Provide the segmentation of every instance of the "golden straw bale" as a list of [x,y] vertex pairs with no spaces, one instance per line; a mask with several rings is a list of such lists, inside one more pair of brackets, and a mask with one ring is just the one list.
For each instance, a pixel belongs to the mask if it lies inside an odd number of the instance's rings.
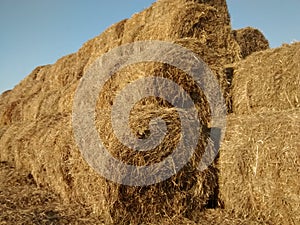
[[269,49],[269,42],[259,30],[251,27],[247,27],[245,28],[239,29],[233,31],[233,35],[235,39],[239,45],[241,49],[241,54],[243,58],[245,58],[249,55],[255,52],[264,50]]
[[300,109],[295,109],[286,111],[261,113],[250,115],[229,115],[228,122],[226,139],[222,145],[220,152],[220,194],[226,209],[231,210],[237,217],[259,219],[265,223],[276,224],[300,224],[300,186],[299,182],[300,162],[300,137],[299,133],[300,127]]
[[300,68],[300,43],[296,43],[289,45],[285,45],[279,48],[264,51],[252,54],[246,59],[238,63],[234,67],[234,74],[232,84],[231,97],[232,95],[232,108],[234,113],[239,114],[249,114],[259,112],[284,110],[298,108],[300,107],[300,78],[299,74]]

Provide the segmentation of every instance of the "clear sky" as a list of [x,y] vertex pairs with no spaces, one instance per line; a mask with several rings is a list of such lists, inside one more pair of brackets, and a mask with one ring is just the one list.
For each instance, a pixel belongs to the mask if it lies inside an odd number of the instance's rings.
[[[11,89],[33,70],[37,65],[51,64],[64,55],[77,51],[83,43],[99,34],[111,25],[140,11],[149,6],[154,0],[71,0],[0,0],[0,93],[8,89]],[[240,28],[248,26],[252,26],[261,29],[270,42],[272,48],[279,46],[283,43],[290,43],[300,39],[300,0],[228,0],[229,11],[231,15],[233,28]]]

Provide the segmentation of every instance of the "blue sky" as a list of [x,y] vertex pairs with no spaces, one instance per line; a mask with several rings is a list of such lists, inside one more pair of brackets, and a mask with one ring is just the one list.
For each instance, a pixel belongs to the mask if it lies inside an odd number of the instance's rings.
[[[0,93],[8,89],[11,89],[33,70],[36,66],[53,63],[58,59],[63,56],[77,51],[83,43],[99,34],[111,25],[120,20],[129,17],[133,14],[142,10],[150,5],[155,0],[129,0],[131,1],[117,0],[103,1],[95,0],[0,0]],[[228,0],[229,11],[231,15],[233,28],[239,28],[250,26],[259,28],[269,40],[272,47],[280,46],[283,43],[290,43],[300,39],[300,0],[288,0],[284,1],[274,0]]]

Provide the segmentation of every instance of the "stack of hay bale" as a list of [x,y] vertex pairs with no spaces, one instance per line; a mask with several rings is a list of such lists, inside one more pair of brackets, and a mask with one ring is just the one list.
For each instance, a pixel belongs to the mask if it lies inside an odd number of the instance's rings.
[[276,224],[300,224],[300,187],[299,183],[300,163],[300,138],[299,134],[300,128],[300,78],[299,74],[300,68],[300,42],[290,45],[285,45],[280,48],[254,53],[244,60],[235,65],[231,94],[234,114],[229,115],[225,141],[222,146],[220,158],[220,191],[226,208],[233,211],[239,217],[246,217]]
[[[33,72],[11,91],[3,93],[0,98],[0,161],[12,162],[18,169],[29,172],[40,187],[49,188],[61,196],[65,203],[71,202],[90,209],[95,213],[102,216],[107,224],[138,224],[177,220],[184,224],[191,220],[197,221],[202,211],[210,207],[216,207],[221,203],[218,195],[220,191],[226,208],[233,209],[236,216],[243,215],[246,219],[258,212],[263,218],[277,216],[271,206],[280,207],[279,216],[285,217],[293,213],[296,221],[299,196],[299,185],[287,186],[283,182],[295,182],[294,178],[299,167],[299,144],[296,130],[299,125],[297,121],[299,102],[299,76],[295,76],[296,68],[283,73],[287,65],[300,68],[296,61],[291,65],[289,55],[281,51],[298,53],[294,50],[298,45],[256,54],[241,62],[229,71],[224,71],[224,65],[236,63],[244,56],[267,47],[258,43],[243,44],[249,35],[233,35],[230,25],[230,20],[225,0],[159,0],[146,10],[114,25],[98,36],[84,44],[78,52],[61,58],[54,64],[36,68]],[[96,107],[96,126],[100,136],[113,156],[128,163],[139,165],[147,165],[161,160],[172,151],[180,138],[178,116],[170,105],[159,99],[151,98],[140,101],[131,112],[131,130],[139,134],[147,131],[149,121],[156,117],[163,117],[170,132],[165,140],[153,153],[137,154],[130,151],[116,139],[109,121],[113,96],[127,84],[141,77],[158,76],[170,79],[195,93],[198,97],[194,99],[202,127],[200,140],[191,161],[179,173],[160,183],[142,187],[132,187],[114,183],[100,176],[93,170],[83,158],[75,142],[71,123],[73,98],[80,79],[99,56],[120,45],[143,40],[158,40],[172,42],[188,48],[199,55],[209,66],[215,74],[225,97],[234,113],[230,115],[226,141],[222,148],[220,165],[214,164],[204,171],[197,170],[198,163],[207,143],[207,130],[209,130],[209,107],[201,90],[194,90],[195,86],[182,71],[162,63],[140,63],[117,72],[105,85]],[[267,60],[265,65],[275,65],[260,69],[257,64]],[[282,195],[284,187],[287,194]],[[265,77],[260,79],[262,72]],[[268,124],[274,118],[275,122]],[[219,176],[221,187],[219,191]],[[283,159],[291,163],[286,164]]]
[[[39,186],[53,189],[66,202],[75,202],[83,206],[92,208],[94,212],[104,217],[107,223],[123,224],[149,222],[156,222],[163,218],[171,218],[178,215],[192,219],[212,202],[217,205],[217,169],[214,164],[206,171],[198,171],[197,167],[206,145],[207,135],[205,129],[208,125],[209,118],[208,113],[199,112],[200,120],[203,130],[194,155],[190,163],[183,168],[180,172],[163,182],[144,187],[131,187],[114,183],[98,175],[84,160],[75,142],[71,122],[73,97],[80,79],[97,57],[119,45],[144,40],[159,40],[172,42],[188,48],[199,54],[215,73],[225,94],[228,86],[222,65],[232,63],[240,59],[240,50],[231,33],[230,22],[225,1],[212,1],[208,4],[200,1],[180,0],[162,0],[155,3],[148,9],[114,25],[99,36],[89,41],[76,53],[63,57],[54,64],[37,68],[11,91],[1,95],[0,106],[1,147],[0,160],[14,163],[17,168],[31,173]],[[116,91],[139,77],[152,75],[166,77],[183,84],[187,90],[192,89],[195,81],[188,81],[186,75],[177,69],[163,64],[150,64],[141,64],[118,72],[104,88],[104,96],[99,98],[96,124],[100,135],[114,156],[131,163],[146,165],[164,159],[165,155],[174,149],[180,136],[178,116],[169,105],[156,99],[149,99],[137,105],[136,116],[132,117],[132,127],[138,127],[143,130],[148,129],[146,122],[158,116],[164,117],[170,134],[156,150],[155,158],[147,161],[149,155],[132,153],[115,138],[106,119],[110,114],[111,106],[108,96],[114,96]],[[199,89],[194,103],[206,111],[208,107],[202,94]],[[129,161],[131,153],[134,159]],[[139,74],[135,71],[145,71]],[[140,121],[141,116],[146,121]]]

